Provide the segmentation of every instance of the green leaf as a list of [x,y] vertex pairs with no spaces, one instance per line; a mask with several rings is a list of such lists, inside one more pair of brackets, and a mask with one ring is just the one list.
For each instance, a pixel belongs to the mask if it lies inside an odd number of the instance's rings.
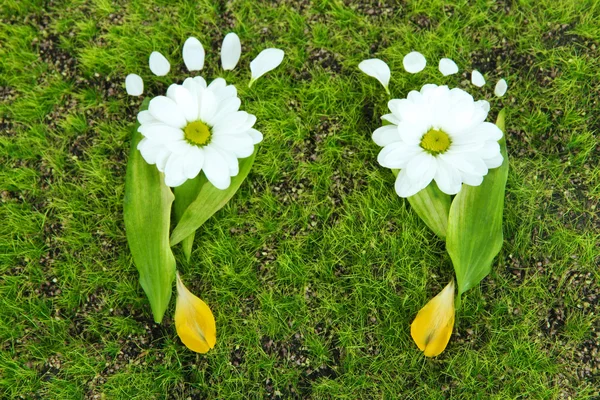
[[[417,214],[432,231],[440,238],[445,239],[448,221],[448,217],[451,201],[451,197],[440,190],[434,180],[427,187],[416,194],[412,196],[408,197],[408,201]],[[393,174],[397,177],[400,169],[392,169]]]
[[[137,149],[137,145],[142,138],[141,134],[137,131],[137,125],[132,138],[131,147],[126,174],[124,208],[124,217],[127,239],[134,263],[140,275],[140,283],[149,300],[155,321],[160,323],[162,319],[170,300],[172,289],[172,283],[175,276],[175,260],[169,245],[169,236],[171,207],[174,197],[169,187],[165,186],[163,174],[158,171],[156,166],[147,164]],[[143,101],[142,110],[147,108],[148,101]]]
[[[503,243],[502,222],[506,182],[508,174],[508,161],[505,137],[499,141],[504,161],[500,167],[490,170],[480,186],[475,187],[464,185],[454,199],[450,208],[447,233],[446,246],[453,263],[459,288],[459,295],[478,284],[482,279],[490,273],[492,261],[501,249]],[[496,123],[501,130],[505,131],[504,126],[505,110],[501,110]]]
[[172,247],[187,238],[192,234],[215,213],[225,205],[237,191],[249,172],[256,156],[257,148],[250,157],[240,160],[240,169],[238,175],[232,178],[230,186],[224,190],[220,190],[214,187],[209,181],[205,179],[202,184],[197,196],[186,209],[176,227],[172,232],[170,242]]
[[[188,207],[197,197],[200,190],[207,180],[204,174],[199,174],[196,178],[188,180],[183,184],[174,189],[175,194],[174,211],[176,225],[180,221],[185,211]],[[195,235],[195,230],[189,236],[182,240],[182,248],[187,261],[189,261],[191,255],[192,247]]]
[[411,206],[428,227],[439,237],[443,239],[446,237],[448,219],[451,203],[451,199],[450,195],[443,193],[438,187],[434,180],[427,187],[416,194],[407,198]]

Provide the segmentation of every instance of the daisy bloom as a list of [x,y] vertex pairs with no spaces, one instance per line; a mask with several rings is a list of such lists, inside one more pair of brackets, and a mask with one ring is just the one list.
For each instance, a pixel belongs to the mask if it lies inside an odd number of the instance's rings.
[[212,312],[205,302],[198,298],[187,289],[180,278],[179,273],[177,273],[176,278],[177,292],[178,294],[176,303],[175,320],[176,330],[183,344],[191,350],[200,353],[205,353],[214,347],[216,340],[216,324]]
[[202,171],[214,186],[222,190],[229,187],[232,176],[236,176],[239,171],[238,159],[250,156],[254,151],[254,145],[260,142],[263,136],[260,132],[252,128],[256,121],[256,116],[239,110],[241,102],[233,85],[227,85],[225,79],[217,78],[208,85],[202,77],[186,78],[182,85],[174,84],[170,86],[165,96],[157,96],[150,101],[148,109],[138,114],[139,126],[138,130],[144,137],[139,143],[138,148],[146,162],[156,165],[159,171],[164,172],[165,182],[168,186],[175,187],[181,185],[188,179],[193,179]]
[[488,102],[483,100],[475,101],[471,95],[458,88],[450,89],[446,86],[438,86],[434,84],[425,84],[420,91],[411,91],[405,99],[393,99],[387,104],[392,113],[381,117],[392,124],[376,129],[372,136],[375,143],[383,147],[378,156],[378,163],[386,168],[400,169],[395,185],[396,192],[401,197],[410,197],[426,187],[434,180],[442,192],[453,195],[459,192],[463,183],[473,186],[479,186],[489,169],[499,167],[503,161],[498,141],[502,136],[502,132],[495,124],[485,121],[490,107]]
[[428,357],[435,357],[445,350],[451,336],[455,320],[454,297],[455,285],[453,280],[436,296],[427,303],[418,313],[411,325],[411,336],[421,351]]

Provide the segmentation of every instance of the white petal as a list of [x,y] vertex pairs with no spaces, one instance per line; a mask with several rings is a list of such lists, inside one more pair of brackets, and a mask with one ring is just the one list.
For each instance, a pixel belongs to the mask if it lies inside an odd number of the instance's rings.
[[389,122],[392,124],[397,125],[402,121],[397,117],[392,114],[386,114],[382,116],[381,115],[381,119]]
[[150,113],[148,110],[143,110],[143,111],[138,112],[137,119],[140,124],[149,123],[153,123],[158,122]]
[[252,128],[247,131],[247,134],[252,138],[253,142],[253,144],[257,144],[263,141],[263,134],[259,131],[255,129]]
[[376,78],[384,87],[389,94],[388,87],[391,75],[390,67],[383,61],[379,59],[369,59],[361,62],[358,66],[360,70],[369,76]]
[[500,79],[495,86],[494,93],[497,97],[503,97],[506,92],[508,87],[506,82],[504,79]]
[[227,85],[226,87],[214,92],[217,100],[220,103],[225,101],[231,98],[233,98],[237,97],[237,90],[235,86],[233,85]]
[[149,58],[149,65],[150,69],[155,75],[160,76],[164,76],[169,72],[170,68],[170,64],[168,60],[160,53],[154,50],[151,54]]
[[383,147],[391,143],[395,142],[400,141],[400,137],[397,126],[393,125],[386,125],[377,129],[373,132],[372,137],[373,141],[378,145]]
[[399,172],[395,182],[395,188],[396,192],[399,196],[404,198],[409,197],[417,193],[425,187],[422,187],[422,182],[413,181],[408,177],[405,168]]
[[413,51],[405,56],[403,60],[403,65],[406,71],[410,73],[417,73],[421,71],[425,68],[426,64],[426,60],[424,56],[420,53],[416,51]]
[[213,126],[219,124],[223,118],[229,118],[230,114],[234,113],[238,111],[241,104],[241,100],[235,96],[234,98],[230,98],[220,103],[217,111],[213,117],[211,121],[206,121],[211,123]]
[[217,188],[221,190],[228,188],[231,182],[228,163],[220,153],[209,145],[204,148],[204,155],[205,157],[203,169],[208,180]]
[[[246,126],[253,121],[249,119],[251,114],[244,111],[239,111],[228,115],[227,119],[221,119],[218,124],[214,125],[213,130],[213,134],[218,136],[224,134],[234,134],[246,131],[253,126]],[[254,119],[255,122],[255,116]]]
[[144,85],[143,84],[143,79],[139,75],[135,74],[128,74],[125,80],[126,91],[128,95],[135,96],[140,96],[143,92]]
[[[431,166],[437,166],[437,163],[434,157],[430,154],[426,152],[422,152],[411,159],[407,164],[405,168],[408,177],[413,181],[417,181],[422,182],[423,178],[429,173],[429,181],[426,183],[424,183],[420,186],[424,187],[429,184],[434,175],[431,172]],[[432,171],[435,173],[436,168]]]
[[200,120],[204,121],[210,124],[217,110],[218,105],[214,93],[207,89],[205,89],[200,92],[202,94],[200,95],[201,99],[199,105],[199,116]]
[[437,184],[441,191],[447,194],[452,195],[456,194],[460,191],[462,183],[460,175],[458,171],[452,166],[442,160],[438,159],[438,167],[434,178]]
[[266,73],[274,69],[282,63],[284,57],[284,53],[281,49],[269,48],[264,50],[250,63],[251,75],[251,83]]
[[501,166],[503,162],[503,158],[502,154],[498,154],[498,155],[492,158],[487,159],[483,159],[489,169],[497,168],[497,167]]
[[204,65],[205,55],[205,51],[201,43],[197,38],[193,37],[189,37],[184,43],[182,53],[184,62],[186,66],[189,71],[193,71],[202,70]]
[[448,58],[442,58],[439,62],[439,71],[445,76],[456,74],[459,70],[459,69],[456,63],[452,60]]
[[143,124],[138,128],[138,132],[139,132],[145,137],[156,143],[164,144],[173,141],[179,140],[183,140],[184,134],[182,130],[162,123],[156,123],[152,124]]
[[249,156],[253,153],[254,149],[252,138],[248,135],[244,134],[238,135],[228,135],[214,136],[211,143],[225,150],[229,151],[233,153],[240,158],[244,158]]
[[138,144],[137,148],[140,152],[145,161],[149,164],[155,164],[158,155],[163,148],[163,146],[159,143],[154,142],[144,137]]
[[219,77],[215,79],[208,85],[208,89],[210,89],[216,96],[216,93],[227,86],[227,84],[224,78]]
[[174,187],[180,186],[182,184],[187,180],[183,172],[184,158],[178,155],[172,154],[168,159],[164,169],[165,177],[165,183],[167,186]]
[[478,87],[480,87],[484,86],[486,81],[482,74],[478,71],[477,70],[473,70],[471,76],[471,80],[472,84]]
[[163,172],[169,157],[170,157],[171,153],[168,149],[164,148],[158,153],[158,154],[156,158],[156,165],[157,169],[161,172]]
[[192,122],[197,120],[199,111],[198,109],[197,96],[192,94],[188,89],[181,85],[177,85],[173,88],[172,93],[169,97],[174,100],[179,108],[183,113],[185,117],[188,122]]
[[185,154],[184,159],[183,172],[185,177],[189,179],[195,178],[200,172],[203,166],[204,162],[204,150],[200,148],[195,146],[191,146],[191,149]]
[[171,152],[180,156],[182,156],[188,152],[192,147],[196,147],[189,143],[185,140],[181,139],[183,140],[179,140],[169,141],[165,143],[164,142],[164,146]]
[[423,149],[418,146],[411,146],[401,142],[395,142],[383,148],[383,149],[378,156],[378,162],[383,166],[389,168],[404,168],[412,158],[424,152]]
[[192,79],[197,83],[198,88],[206,88],[207,86],[206,82],[204,78],[200,76],[197,76]]
[[187,125],[187,122],[184,114],[173,100],[165,96],[157,96],[150,101],[148,109],[153,117],[162,122],[173,127],[182,128]]
[[237,64],[240,58],[241,54],[241,45],[239,37],[234,32],[230,32],[224,38],[221,50],[221,58],[222,66],[224,70],[233,70]]
[[239,163],[237,157],[232,153],[226,150],[222,149],[217,146],[215,146],[215,148],[223,158],[224,158],[228,165],[229,169],[229,175],[232,177],[237,176],[239,172]]

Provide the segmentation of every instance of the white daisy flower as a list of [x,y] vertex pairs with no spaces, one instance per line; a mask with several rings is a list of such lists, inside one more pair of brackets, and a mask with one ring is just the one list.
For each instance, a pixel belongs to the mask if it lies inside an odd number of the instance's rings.
[[458,88],[450,89],[446,86],[438,86],[434,84],[425,84],[420,91],[411,91],[405,99],[393,99],[387,104],[392,113],[381,117],[392,124],[376,129],[373,135],[374,142],[383,148],[378,156],[378,162],[385,167],[400,170],[396,180],[395,188],[399,197],[410,197],[426,187],[434,180],[442,192],[453,195],[459,192],[463,183],[473,186],[479,186],[489,169],[499,167],[503,161],[498,141],[502,136],[502,131],[493,123],[485,122],[489,109],[489,103],[483,100],[475,101],[471,95]]
[[181,185],[188,179],[193,179],[202,171],[214,186],[222,190],[230,186],[231,176],[236,176],[239,171],[238,159],[250,156],[254,150],[254,145],[262,141],[263,136],[260,132],[252,128],[256,121],[256,117],[239,109],[241,102],[233,85],[227,85],[225,79],[219,78],[212,81],[208,87],[204,78],[199,77],[187,78],[182,85],[174,84],[169,87],[166,96],[157,96],[150,101],[148,110],[142,111],[138,114],[138,120],[141,124],[138,130],[144,137],[139,143],[138,148],[146,162],[156,165],[159,171],[164,172],[166,185],[173,187]]

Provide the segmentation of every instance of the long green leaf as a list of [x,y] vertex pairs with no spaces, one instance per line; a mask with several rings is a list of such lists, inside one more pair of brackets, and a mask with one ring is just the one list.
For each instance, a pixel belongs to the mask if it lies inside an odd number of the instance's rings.
[[232,178],[230,186],[224,190],[219,190],[207,181],[203,183],[196,198],[187,208],[184,212],[179,222],[171,235],[170,244],[173,246],[190,236],[194,232],[215,213],[225,205],[237,191],[249,172],[256,156],[257,148],[250,157],[240,160],[240,167],[238,175]]
[[411,206],[428,227],[440,238],[445,239],[447,230],[448,218],[451,202],[451,197],[440,190],[434,180],[427,187],[416,194],[407,198]]
[[[175,274],[175,260],[169,245],[169,236],[171,207],[174,197],[170,189],[165,185],[163,176],[154,165],[147,164],[137,149],[137,145],[142,138],[136,127],[132,140],[126,175],[124,206],[124,217],[127,239],[134,263],[140,275],[140,283],[149,300],[155,321],[160,323],[162,319],[170,300],[172,289],[172,284]],[[147,108],[147,101],[142,105],[142,109]]]
[[[176,225],[180,221],[185,211],[188,207],[197,197],[202,187],[206,182],[206,178],[204,174],[200,174],[196,178],[188,180],[180,186],[176,187],[174,191],[175,193],[174,212]],[[189,236],[182,240],[182,246],[186,260],[189,260],[191,256],[192,247],[195,235],[195,230]]]
[[[508,174],[508,161],[505,137],[500,140],[501,151],[505,161],[500,167],[490,170],[480,186],[475,187],[464,185],[454,199],[450,208],[448,224],[446,246],[453,263],[459,288],[459,295],[478,284],[491,270],[492,261],[501,249],[503,241],[502,224],[506,181]],[[496,123],[501,130],[505,132],[504,125],[505,111],[501,110]]]

